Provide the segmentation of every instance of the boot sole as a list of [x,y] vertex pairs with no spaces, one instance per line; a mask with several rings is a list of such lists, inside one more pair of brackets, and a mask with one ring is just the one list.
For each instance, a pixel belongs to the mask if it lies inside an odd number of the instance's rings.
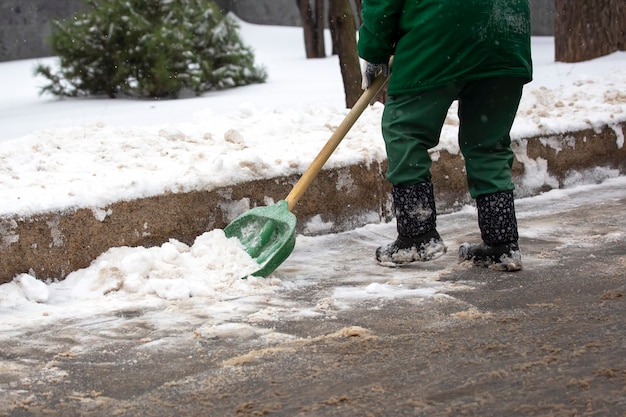
[[518,251],[514,256],[503,255],[500,259],[499,262],[492,259],[481,259],[469,255],[469,250],[472,245],[468,243],[462,243],[459,248],[459,256],[458,263],[462,263],[466,261],[472,261],[473,265],[479,267],[484,267],[498,271],[513,272],[522,270],[521,255]]
[[418,252],[419,256],[417,257],[411,257],[404,260],[378,260],[377,258],[377,263],[381,266],[392,268],[396,268],[413,263],[418,262],[426,262],[434,260],[444,255],[447,251],[447,247],[442,244],[438,244],[434,247],[430,246],[426,248],[427,250]]

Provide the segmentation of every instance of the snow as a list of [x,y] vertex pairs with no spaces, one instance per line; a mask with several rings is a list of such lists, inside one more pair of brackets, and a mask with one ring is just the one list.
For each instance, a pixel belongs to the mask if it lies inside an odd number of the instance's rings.
[[[311,61],[304,58],[302,37],[297,28],[271,28],[242,23],[242,37],[252,45],[259,64],[268,68],[269,78],[265,84],[208,93],[202,97],[176,100],[82,99],[59,100],[49,96],[39,97],[38,86],[46,81],[32,76],[35,60],[4,63],[0,67],[0,88],[5,99],[0,102],[3,133],[0,139],[0,198],[3,202],[0,215],[19,213],[29,215],[72,207],[102,208],[117,201],[175,192],[214,188],[257,179],[300,173],[307,167],[346,113],[337,57]],[[626,51],[588,62],[572,64],[554,63],[552,38],[534,38],[533,43],[535,79],[526,89],[512,133],[517,138],[554,134],[609,124],[613,126],[626,120],[626,71],[624,67]],[[327,164],[330,168],[361,161],[380,161],[386,157],[380,131],[381,104],[366,110]],[[452,107],[438,149],[458,154],[456,110]]]
[[[3,130],[0,139],[0,216],[16,214],[26,217],[49,211],[80,207],[90,207],[97,219],[104,220],[108,214],[105,206],[116,201],[230,185],[254,179],[290,175],[305,170],[346,114],[337,57],[306,61],[301,31],[297,28],[260,26],[240,22],[242,38],[254,49],[257,63],[267,67],[268,83],[208,93],[201,97],[176,100],[64,99],[37,95],[43,80],[31,76],[37,62],[54,63],[54,58],[0,63],[0,122]],[[0,286],[0,330],[8,338],[25,328],[68,318],[89,317],[131,307],[152,311],[161,326],[176,326],[177,320],[189,320],[200,308],[206,318],[196,331],[209,335],[256,331],[247,324],[231,324],[244,318],[250,323],[293,317],[312,317],[365,300],[438,297],[453,284],[436,281],[440,271],[430,269],[410,274],[365,264],[357,275],[337,284],[332,294],[312,306],[298,306],[279,296],[283,292],[313,285],[323,269],[342,270],[334,255],[352,244],[355,238],[334,236],[299,237],[292,257],[270,279],[242,278],[254,268],[236,240],[226,239],[220,229],[199,236],[192,246],[173,240],[154,248],[112,248],[83,270],[72,272],[65,280],[42,282],[27,273],[17,276],[12,282]],[[512,133],[514,138],[553,134],[626,122],[626,51],[577,64],[554,63],[553,37],[533,38],[535,80],[527,86]],[[363,161],[382,161],[385,155],[380,129],[382,106],[377,104],[367,109],[326,165],[333,168]],[[434,157],[439,149],[458,154],[456,139],[458,120],[452,107]],[[393,228],[389,225],[370,225],[357,232],[361,246],[372,250]],[[619,176],[616,171],[599,169],[570,178],[571,187]],[[539,165],[527,172],[524,181],[534,185],[549,182],[545,168]],[[306,225],[312,233],[327,230],[329,226],[318,218]],[[562,189],[535,198],[560,199]],[[550,231],[536,229],[525,231],[527,238]],[[465,207],[457,215],[471,214],[472,207]],[[624,146],[624,136],[619,133],[618,146]],[[624,189],[621,176],[614,184]]]

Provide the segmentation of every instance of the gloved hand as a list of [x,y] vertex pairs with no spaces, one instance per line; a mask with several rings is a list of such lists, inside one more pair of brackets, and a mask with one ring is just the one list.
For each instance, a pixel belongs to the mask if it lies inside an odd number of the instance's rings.
[[386,77],[389,75],[389,68],[388,64],[375,64],[365,61],[364,64],[362,74],[362,89],[366,89],[369,88],[379,73]]

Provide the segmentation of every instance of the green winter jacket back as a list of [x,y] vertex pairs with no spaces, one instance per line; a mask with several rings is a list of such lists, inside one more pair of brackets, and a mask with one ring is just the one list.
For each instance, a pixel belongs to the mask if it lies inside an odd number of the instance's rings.
[[387,92],[392,95],[432,88],[455,81],[504,76],[522,77],[529,81],[533,78],[530,47],[530,13],[528,0],[362,0],[363,23],[359,31],[358,52],[360,57],[371,63],[386,63],[394,55],[392,74]]

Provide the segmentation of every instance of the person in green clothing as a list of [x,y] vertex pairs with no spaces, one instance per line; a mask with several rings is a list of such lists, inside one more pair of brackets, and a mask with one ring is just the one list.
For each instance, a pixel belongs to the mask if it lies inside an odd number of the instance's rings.
[[388,95],[382,118],[382,129],[388,160],[387,179],[392,185],[392,194],[398,234],[396,241],[376,249],[376,260],[383,265],[395,266],[416,261],[431,261],[446,252],[446,247],[436,228],[436,207],[430,171],[431,161],[427,150],[436,146],[449,108],[454,101],[458,101],[459,132],[458,140],[465,162],[469,193],[476,201],[482,242],[478,244],[463,243],[459,249],[459,261],[473,260],[474,264],[509,271],[521,270],[522,266],[514,201],[511,170],[514,157],[511,147],[510,132],[518,107],[524,85],[533,79],[530,45],[530,13],[528,0],[362,0],[362,24],[359,30],[358,53],[364,62],[364,88],[368,87],[379,73],[388,74],[390,60],[393,55],[393,74],[388,83]]

